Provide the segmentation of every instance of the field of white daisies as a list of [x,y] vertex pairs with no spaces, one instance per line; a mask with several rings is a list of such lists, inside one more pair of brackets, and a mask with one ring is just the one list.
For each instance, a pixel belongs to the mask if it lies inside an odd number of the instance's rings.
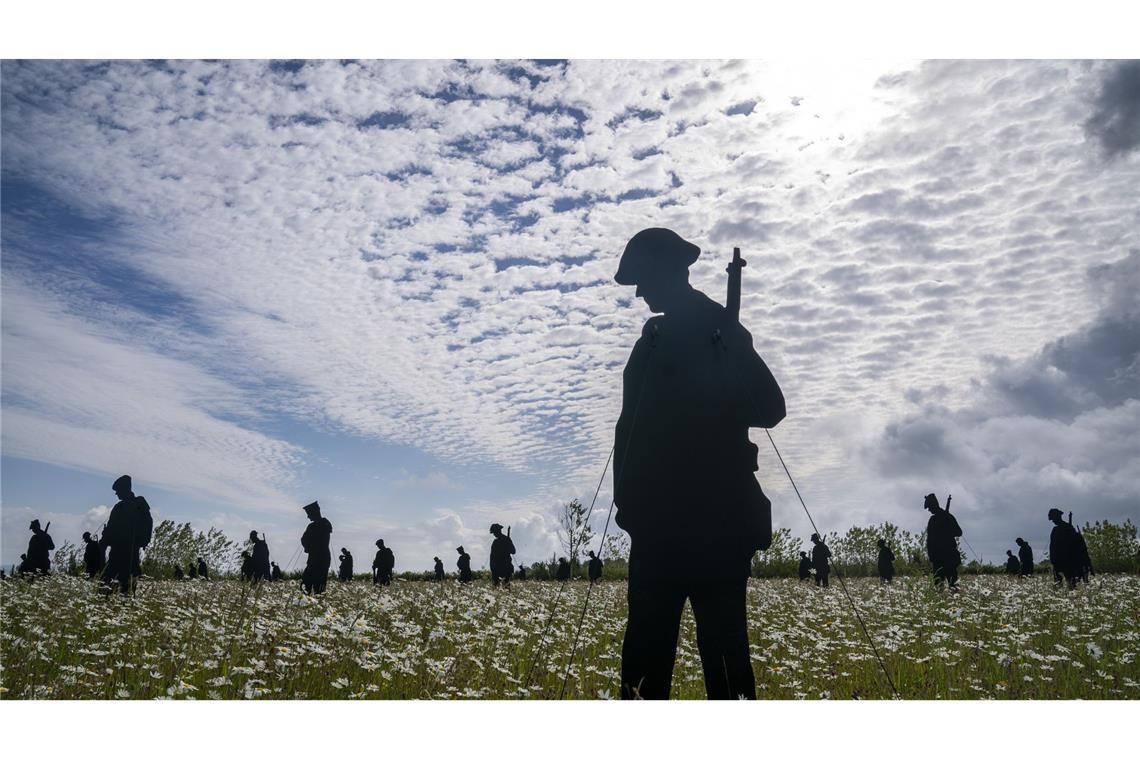
[[[323,597],[305,598],[291,581],[251,587],[233,580],[202,582],[142,581],[134,598],[104,597],[85,579],[58,575],[32,581],[9,579],[0,584],[0,699],[608,699],[619,695],[620,647],[625,621],[625,583],[604,583],[594,587],[572,663],[570,655],[587,590],[586,583],[523,582],[498,590],[488,585],[397,581],[387,589],[362,582],[332,583]],[[849,579],[846,584],[902,698],[912,699],[1137,699],[1140,689],[1140,576],[1102,575],[1072,592],[1054,588],[1045,576],[1022,582],[1002,576],[966,576],[959,594],[935,591],[926,579],[904,577],[887,587],[872,579]],[[759,696],[770,699],[888,699],[894,695],[839,585],[823,590],[791,580],[753,580],[748,595],[752,655]],[[692,617],[685,611],[672,694],[677,699],[705,697]]]

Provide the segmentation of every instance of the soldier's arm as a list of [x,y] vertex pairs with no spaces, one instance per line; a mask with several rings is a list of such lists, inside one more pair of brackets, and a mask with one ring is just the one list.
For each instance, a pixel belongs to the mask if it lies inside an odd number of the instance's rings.
[[746,411],[750,427],[772,428],[786,417],[785,400],[779,385],[768,367],[755,350],[751,334],[743,326],[736,325],[733,331],[732,344],[727,347],[728,360],[734,363],[733,370],[738,382],[744,386],[743,390],[749,401]]
[[646,322],[640,338],[635,344],[623,373],[623,398],[622,409],[615,428],[615,442],[613,460],[613,467],[615,487],[615,501],[620,508],[622,504],[622,474],[630,443],[629,439],[641,390],[645,381],[646,363],[656,327],[656,317]]

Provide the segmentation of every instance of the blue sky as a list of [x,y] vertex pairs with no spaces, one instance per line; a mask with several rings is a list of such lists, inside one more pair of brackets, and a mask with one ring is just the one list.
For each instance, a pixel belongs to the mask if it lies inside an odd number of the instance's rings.
[[[1071,506],[1083,520],[1140,514],[1140,262],[1135,64],[1107,62],[819,61],[325,62],[3,62],[2,448],[1,562],[7,566],[24,549],[29,519],[51,520],[57,544],[104,521],[114,477],[128,471],[158,516],[217,526],[236,536],[263,529],[276,559],[288,559],[305,524],[300,505],[319,498],[334,526],[334,546],[348,546],[363,565],[377,536],[394,546],[398,570],[425,568],[463,542],[485,564],[490,522],[511,523],[523,561],[555,552],[554,506],[593,494],[620,406],[620,371],[649,311],[611,278],[625,240],[646,226],[669,226],[704,249],[691,279],[719,301],[733,245],[749,259],[741,316],[788,397],[789,418],[773,431],[822,529],[890,520],[914,531],[923,526],[922,494],[949,491],[973,549],[995,559],[1019,534],[1044,547],[1048,506]],[[762,484],[773,497],[776,526],[811,531],[760,431]]]

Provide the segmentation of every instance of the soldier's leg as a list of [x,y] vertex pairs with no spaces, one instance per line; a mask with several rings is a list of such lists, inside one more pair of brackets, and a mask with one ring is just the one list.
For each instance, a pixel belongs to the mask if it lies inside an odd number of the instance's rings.
[[628,621],[622,647],[622,699],[669,699],[681,616],[686,595],[679,584],[660,581],[639,581],[631,574],[628,590]]
[[696,588],[690,596],[696,627],[698,648],[701,657],[707,696],[711,699],[756,699],[755,681],[750,658],[747,623],[746,578],[735,581],[705,584]]

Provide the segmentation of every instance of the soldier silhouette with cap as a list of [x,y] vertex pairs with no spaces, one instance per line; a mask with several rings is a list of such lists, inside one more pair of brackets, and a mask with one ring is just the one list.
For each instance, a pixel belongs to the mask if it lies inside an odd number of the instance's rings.
[[208,567],[206,562],[203,557],[199,557],[197,563],[197,574],[200,579],[205,580],[209,579]]
[[437,556],[433,557],[434,563],[434,577],[436,582],[442,582],[445,578],[444,566],[442,560]]
[[173,567],[173,580],[180,581],[184,580],[184,574],[181,565],[176,563]]
[[[670,694],[680,620],[686,599],[692,604],[708,698],[755,698],[755,682],[750,660],[746,608],[746,587],[754,552],[771,544],[771,505],[756,479],[757,448],[749,439],[750,427],[775,427],[785,416],[784,400],[778,384],[754,348],[751,334],[738,322],[739,292],[733,302],[732,282],[739,284],[742,261],[737,257],[730,269],[730,299],[727,309],[690,285],[687,268],[698,259],[701,250],[669,229],[653,228],[636,233],[625,247],[614,280],[633,287],[655,315],[647,321],[623,371],[623,406],[615,431],[614,472],[616,521],[630,536],[628,619],[622,650],[622,697],[664,699]],[[708,528],[696,533],[691,528],[694,512]],[[676,556],[690,557],[692,562],[676,563]]]
[[251,546],[250,573],[250,580],[255,583],[270,579],[271,572],[268,546],[267,541],[264,537],[259,538],[256,531],[251,530],[249,536],[249,542]]
[[187,569],[187,576],[189,580],[195,580],[198,576],[197,566],[196,562],[192,561],[188,562]]
[[601,580],[603,568],[603,561],[596,555],[594,551],[589,551],[588,574],[589,581],[591,585]]
[[105,564],[105,551],[98,541],[93,538],[90,532],[84,532],[82,536],[84,543],[84,560],[85,570],[89,579],[93,578],[101,572]]
[[149,505],[144,498],[133,493],[130,475],[123,475],[114,482],[112,487],[119,500],[112,509],[100,539],[100,546],[110,547],[110,555],[103,572],[102,581],[109,590],[117,583],[122,594],[129,594],[132,579],[141,573],[139,550],[149,545],[153,528],[153,522]]
[[813,533],[810,538],[813,544],[812,555],[812,562],[815,573],[815,582],[817,587],[827,587],[830,570],[830,565],[829,560],[832,555],[829,548],[818,534]]
[[1055,581],[1059,586],[1063,578],[1070,589],[1075,587],[1077,580],[1081,576],[1080,560],[1077,547],[1076,531],[1073,526],[1065,522],[1062,511],[1057,508],[1053,508],[1048,511],[1048,519],[1054,523],[1050,536],[1049,560],[1053,564]]
[[884,539],[878,539],[877,543],[878,547],[877,566],[878,574],[882,583],[891,583],[895,574],[894,564],[895,556],[893,552],[889,547]]
[[941,507],[936,495],[932,493],[924,498],[924,508],[931,512],[927,527],[927,549],[936,584],[940,586],[945,579],[951,591],[956,589],[961,558],[956,539],[963,535],[956,519],[949,511],[949,496],[946,510]]
[[556,571],[556,581],[566,582],[571,580],[571,575],[572,571],[570,562],[564,557],[560,557],[558,560],[558,565]]
[[1007,559],[1005,565],[1007,575],[1019,575],[1020,563],[1017,557],[1013,555],[1012,551],[1007,549]]
[[1034,558],[1031,546],[1021,537],[1016,537],[1015,542],[1018,546],[1019,577],[1032,577],[1034,569]]
[[521,563],[516,574],[516,579],[519,581],[527,581],[527,575],[526,566]]
[[321,510],[318,502],[315,501],[303,507],[310,522],[301,538],[302,547],[307,554],[307,563],[302,575],[302,587],[306,594],[319,594],[325,591],[332,558],[330,545],[332,528],[331,523],[321,515]]
[[456,548],[459,555],[457,562],[458,574],[458,579],[460,583],[468,583],[472,581],[471,560],[470,555],[465,551],[463,545]]
[[280,568],[276,562],[271,562],[271,575],[270,577],[272,582],[280,581],[282,577],[282,572]]
[[1080,579],[1087,583],[1089,582],[1089,578],[1094,572],[1086,541],[1080,529],[1073,525],[1072,512],[1068,512],[1068,524],[1073,527],[1075,535],[1075,546],[1076,558],[1080,571]]
[[20,561],[17,567],[14,571],[15,573],[22,574],[31,572],[31,569],[27,559],[27,554],[25,553],[20,555]]
[[798,577],[800,581],[811,580],[812,561],[804,551],[799,551],[800,557],[798,568]]
[[28,527],[33,534],[30,538],[26,554],[27,572],[45,574],[50,573],[51,560],[49,552],[55,548],[54,542],[46,529],[42,529],[38,519],[33,519]]
[[387,585],[391,584],[394,567],[394,554],[392,550],[386,546],[383,539],[378,539],[375,543],[377,550],[373,564],[373,579],[375,584]]
[[513,571],[512,555],[517,551],[509,535],[503,533],[503,526],[497,523],[490,525],[490,533],[495,536],[490,549],[490,567],[493,586],[498,586],[501,582],[504,586],[509,584]]
[[350,551],[346,548],[342,547],[340,551],[339,560],[339,568],[338,577],[341,582],[348,582],[352,580],[353,572],[353,558]]
[[242,581],[248,581],[252,580],[252,562],[250,552],[243,550],[241,553],[241,559],[240,576]]

